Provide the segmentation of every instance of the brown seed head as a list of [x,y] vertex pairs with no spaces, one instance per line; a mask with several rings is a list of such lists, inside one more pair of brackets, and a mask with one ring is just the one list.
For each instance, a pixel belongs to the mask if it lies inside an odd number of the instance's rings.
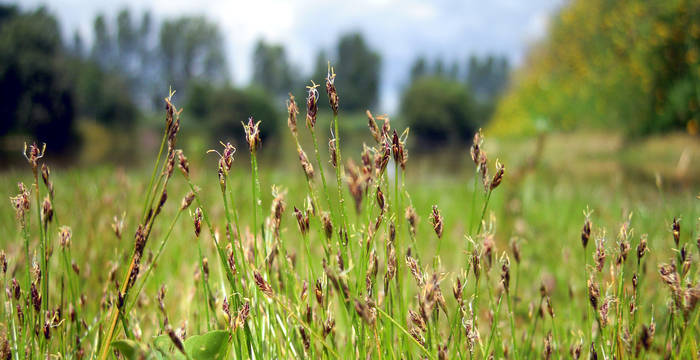
[[422,332],[426,332],[427,330],[426,324],[423,318],[417,313],[412,310],[409,309],[408,314],[409,319],[411,323],[419,328]]
[[511,247],[512,255],[513,253],[514,258],[518,264],[520,263],[521,259],[520,247],[517,240],[513,238],[510,243]]
[[323,325],[323,329],[322,333],[324,338],[329,334],[334,331],[335,323],[334,319],[330,314]]
[[321,215],[321,222],[324,230],[324,234],[325,234],[327,240],[330,240],[333,234],[333,228],[332,221],[331,221],[329,213],[325,210]]
[[305,153],[301,147],[298,147],[298,153],[300,161],[300,163],[304,172],[306,176],[309,180],[313,179],[314,175],[314,169],[311,163],[309,162],[307,157]]
[[315,127],[318,108],[318,103],[319,93],[317,89],[318,85],[311,81],[312,85],[311,86],[307,86],[308,92],[306,104],[307,106],[306,120],[306,124],[307,128],[312,129]]
[[41,150],[35,142],[28,147],[25,142],[23,154],[28,161],[31,165],[34,171],[36,172],[38,165],[38,160],[42,158],[45,154],[46,144],[43,144]]
[[379,207],[381,213],[383,213],[385,208],[385,199],[384,195],[379,186],[377,186],[377,190],[376,195],[377,204]]
[[181,171],[183,175],[186,179],[189,179],[189,163],[187,158],[184,154],[184,152],[180,149],[179,148],[176,152],[178,157],[178,166]]
[[405,213],[405,217],[408,221],[409,229],[413,236],[417,235],[416,234],[416,226],[418,221],[418,217],[416,213],[414,208],[410,205],[406,207]]
[[579,342],[574,345],[571,346],[569,351],[571,356],[574,360],[578,360],[580,358],[582,350],[582,344],[583,343]]
[[581,235],[581,239],[584,249],[586,248],[590,238],[591,232],[591,222],[588,216],[586,216],[582,230]]
[[675,245],[678,246],[680,241],[680,219],[674,217],[672,225],[672,233]]
[[14,298],[15,300],[19,300],[21,292],[20,284],[19,283],[16,278],[13,278],[11,282],[11,294]]
[[425,283],[424,277],[419,266],[417,262],[414,258],[409,255],[406,255],[406,263],[417,284],[419,288],[423,287]]
[[589,300],[594,310],[598,310],[598,304],[600,295],[600,291],[597,283],[592,277],[590,278],[589,278],[587,283],[589,295]]
[[288,115],[288,126],[290,130],[295,137],[297,136],[297,115],[299,112],[294,96],[289,92],[289,98],[286,103]]
[[169,324],[167,324],[165,330],[167,334],[171,340],[174,345],[179,351],[187,356],[186,351],[185,353],[184,345],[181,338],[179,337]]
[[470,150],[471,157],[473,161],[477,167],[480,165],[480,156],[481,148],[483,141],[482,131],[480,128],[474,135],[473,140],[473,144]]
[[35,282],[32,282],[30,288],[31,301],[34,309],[37,314],[38,314],[41,308],[41,306],[42,298],[37,289],[36,284]]
[[640,263],[642,258],[647,251],[648,251],[647,242],[647,235],[643,234],[640,239],[640,242],[637,247],[637,255],[638,263]]
[[241,307],[238,312],[236,320],[236,328],[240,327],[240,326],[244,325],[248,318],[250,313],[250,306],[249,302],[245,302]]
[[45,226],[52,221],[54,212],[50,198],[46,196],[43,202],[42,207],[42,220]]
[[337,167],[337,155],[336,140],[334,137],[329,140],[328,146],[329,144],[329,152],[331,160],[330,161],[333,167]]
[[59,242],[60,246],[64,249],[70,247],[72,234],[70,227],[66,226],[62,226],[59,231]]
[[375,119],[369,110],[368,111],[367,109],[366,114],[368,118],[368,126],[371,133],[373,137],[378,144],[381,143],[382,137],[381,131],[379,128]]
[[440,212],[437,206],[438,205],[433,205],[432,209],[431,218],[431,223],[435,232],[439,239],[440,237],[441,239],[443,232],[443,218],[440,214]]
[[21,221],[21,225],[24,226],[24,216],[30,208],[30,199],[29,201],[30,193],[29,191],[21,181],[18,184],[19,191],[18,195],[14,197],[10,197],[10,200],[15,210],[16,218]]
[[264,294],[269,297],[273,297],[274,295],[272,287],[267,282],[260,273],[259,271],[255,270],[254,273],[254,278],[256,285],[259,289]]
[[501,284],[506,292],[507,293],[509,292],[510,274],[510,261],[507,255],[502,258],[501,275]]
[[328,67],[328,71],[326,79],[326,90],[329,98],[329,102],[330,106],[333,111],[334,115],[338,116],[339,104],[339,98],[337,94],[336,88],[334,83],[336,75],[334,71],[333,67],[331,67],[329,62]]
[[299,227],[300,231],[304,236],[308,233],[309,227],[309,219],[308,212],[306,213],[303,212],[296,207],[294,207],[294,214],[297,220]]
[[261,143],[260,131],[259,130],[260,121],[254,122],[252,115],[248,120],[247,124],[243,123],[247,144],[248,142],[250,152],[254,153],[256,149],[260,147]]
[[595,264],[596,266],[596,271],[601,272],[604,266],[606,255],[605,247],[604,246],[605,238],[606,237],[602,236],[596,240],[596,251],[594,257]]
[[180,209],[183,210],[187,209],[192,203],[195,197],[195,193],[191,191],[187,193],[187,194],[182,200]]
[[490,184],[490,190],[493,190],[499,186],[503,178],[504,173],[505,169],[504,165],[497,159],[496,162],[496,173],[493,178]]
[[320,279],[317,279],[315,283],[315,295],[317,302],[320,306],[323,306],[323,291],[322,284]]
[[194,222],[195,236],[198,238],[201,232],[201,227],[203,215],[202,211],[198,206],[195,210],[194,215]]
[[463,291],[464,288],[461,281],[460,277],[457,277],[453,286],[453,294],[456,301],[460,304],[462,303]]
[[680,287],[680,280],[675,264],[663,264],[659,265],[659,272],[661,276],[663,282],[671,288],[675,293]]

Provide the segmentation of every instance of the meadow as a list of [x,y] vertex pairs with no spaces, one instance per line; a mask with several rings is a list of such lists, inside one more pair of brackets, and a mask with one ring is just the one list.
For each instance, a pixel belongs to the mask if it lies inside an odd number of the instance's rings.
[[[329,75],[326,98],[312,88],[302,103],[289,102],[289,130],[278,143],[262,142],[255,117],[243,122],[247,138],[235,147],[229,143],[211,144],[212,152],[186,153],[188,137],[178,138],[179,129],[190,124],[171,98],[167,97],[163,139],[152,168],[103,166],[53,169],[42,158],[52,145],[27,145],[27,167],[1,174],[0,188],[11,200],[0,208],[0,226],[4,284],[0,352],[3,359],[38,358],[214,359],[331,358],[415,359],[529,358],[698,358],[700,284],[698,267],[700,198],[697,139],[677,134],[629,142],[610,133],[552,133],[529,139],[497,139],[477,132],[472,145],[430,152],[411,148],[411,133],[391,126],[389,118],[369,115],[365,138],[344,143],[342,104]],[[329,101],[331,112],[317,111]]]

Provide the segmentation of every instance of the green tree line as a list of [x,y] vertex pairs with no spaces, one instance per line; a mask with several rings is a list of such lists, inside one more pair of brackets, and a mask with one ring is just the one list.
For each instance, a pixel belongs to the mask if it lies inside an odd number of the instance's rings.
[[640,135],[673,130],[683,130],[697,135],[700,115],[700,2],[693,0],[672,0],[658,1],[636,0],[573,0],[553,18],[547,38],[532,49],[524,65],[515,75],[513,84],[498,106],[491,129],[495,133],[521,134],[534,132],[540,124],[562,129],[589,127],[620,130],[630,135]]

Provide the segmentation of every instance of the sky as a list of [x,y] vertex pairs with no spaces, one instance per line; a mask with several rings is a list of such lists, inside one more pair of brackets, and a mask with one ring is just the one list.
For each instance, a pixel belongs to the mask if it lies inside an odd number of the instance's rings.
[[291,1],[257,0],[248,1],[204,0],[151,0],[147,2],[135,0],[24,0],[19,2],[20,8],[31,9],[43,4],[60,19],[64,39],[71,39],[74,32],[78,30],[87,42],[91,42],[92,24],[97,13],[104,13],[111,19],[124,7],[130,8],[135,19],[145,10],[150,10],[155,20],[182,15],[203,15],[218,24],[223,35],[234,84],[244,85],[249,82],[252,72],[251,56],[255,42],[260,38],[284,45],[291,62],[297,65],[303,73],[309,73],[319,49],[332,49],[341,34],[351,31],[361,31],[371,46],[382,55],[382,78],[380,84],[380,111],[393,112],[398,106],[401,90],[406,84],[410,66],[417,56],[423,55],[430,59],[440,57],[450,64],[457,60],[462,66],[470,54],[482,55],[491,53],[506,55],[515,67],[525,59],[529,45],[545,36],[550,16],[558,10],[566,0],[378,0],[326,1],[307,0]]

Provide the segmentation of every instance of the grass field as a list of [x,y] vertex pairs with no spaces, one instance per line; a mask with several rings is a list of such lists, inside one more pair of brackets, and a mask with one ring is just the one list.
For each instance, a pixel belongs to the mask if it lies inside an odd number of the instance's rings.
[[[585,133],[549,134],[538,139],[485,139],[480,149],[489,159],[475,162],[488,167],[490,174],[482,179],[467,147],[428,152],[416,148],[401,169],[402,155],[410,141],[379,129],[378,142],[367,132],[372,158],[364,173],[357,138],[351,146],[340,145],[343,165],[351,157],[357,165],[356,179],[329,163],[326,116],[315,126],[326,185],[324,189],[315,152],[303,117],[297,123],[300,142],[315,173],[307,178],[299,162],[291,132],[281,141],[256,145],[255,124],[250,122],[249,139],[231,157],[220,144],[210,144],[219,153],[189,153],[188,176],[177,168],[180,161],[175,148],[188,148],[186,136],[164,149],[155,169],[105,166],[53,169],[45,183],[38,152],[36,186],[31,167],[5,172],[0,178],[0,188],[9,197],[18,195],[17,181],[25,183],[30,206],[18,214],[10,202],[0,208],[0,243],[8,262],[4,285],[0,352],[14,358],[45,358],[47,353],[65,358],[171,358],[489,358],[557,358],[598,356],[602,358],[697,358],[700,333],[697,304],[700,295],[698,262],[700,201],[700,146],[696,138],[677,135],[627,142],[613,134]],[[582,244],[582,228],[588,218],[592,225],[586,249]],[[51,185],[56,193],[48,200],[54,213],[52,219],[42,202]],[[70,244],[61,245],[61,226],[70,226]],[[506,166],[501,184],[497,178],[496,157]],[[186,207],[180,203],[193,188],[198,191]],[[169,124],[165,134],[174,139],[178,132]],[[172,175],[168,175],[168,154],[172,154]],[[160,203],[162,189],[167,189],[167,201]],[[180,123],[172,107],[171,124]],[[643,238],[648,250],[637,254]],[[385,169],[379,164],[388,147]],[[674,218],[680,219],[678,231],[674,232]],[[185,112],[181,126],[188,126]]]

